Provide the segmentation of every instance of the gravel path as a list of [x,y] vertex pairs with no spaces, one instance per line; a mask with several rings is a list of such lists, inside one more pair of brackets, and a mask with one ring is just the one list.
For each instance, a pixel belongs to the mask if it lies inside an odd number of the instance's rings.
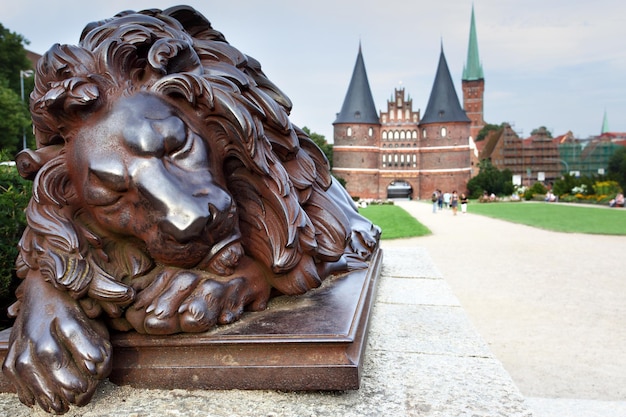
[[626,272],[625,259],[626,237],[559,233],[506,222],[472,214],[470,204],[468,214],[454,216],[447,209],[433,215],[431,204],[397,200],[396,204],[406,209],[434,233],[428,237],[383,241],[383,247],[415,245],[426,248],[465,309],[474,325],[526,397],[591,400],[620,403],[626,400]]

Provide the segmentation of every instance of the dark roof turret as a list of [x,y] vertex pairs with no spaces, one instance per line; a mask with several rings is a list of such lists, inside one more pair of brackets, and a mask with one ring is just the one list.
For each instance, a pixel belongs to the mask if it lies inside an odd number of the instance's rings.
[[449,70],[442,45],[438,67],[428,103],[424,115],[420,121],[420,125],[432,123],[453,122],[471,122],[460,105]]
[[379,119],[370,88],[361,49],[361,45],[359,45],[359,49],[354,69],[347,93],[344,100],[341,110],[333,124],[348,123],[356,123],[379,124]]

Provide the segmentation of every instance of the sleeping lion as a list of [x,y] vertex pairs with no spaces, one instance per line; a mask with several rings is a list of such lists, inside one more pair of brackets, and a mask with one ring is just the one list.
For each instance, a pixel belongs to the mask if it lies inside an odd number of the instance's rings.
[[71,404],[84,405],[91,399],[97,385],[111,371],[110,329],[151,334],[204,331],[239,319],[245,310],[263,310],[272,294],[304,294],[331,274],[365,267],[378,245],[380,230],[358,214],[347,192],[331,177],[326,157],[307,135],[289,122],[290,100],[264,75],[258,62],[235,49],[194,9],[182,6],[160,11],[125,12],[85,27],[78,46],[54,45],[39,61],[30,105],[38,148],[21,152],[16,163],[21,175],[34,181],[33,195],[27,209],[28,226],[21,239],[16,264],[21,283],[11,313],[16,317],[3,370],[16,386],[21,402],[30,406],[37,404],[48,412],[65,413]]

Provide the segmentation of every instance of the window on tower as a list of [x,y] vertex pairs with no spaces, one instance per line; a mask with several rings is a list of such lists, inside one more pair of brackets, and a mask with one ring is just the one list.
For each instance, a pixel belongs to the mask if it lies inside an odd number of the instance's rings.
[[446,137],[447,135],[447,129],[444,127],[442,127],[441,130],[441,137]]
[[347,129],[346,135],[349,137],[353,136],[352,135],[352,129],[353,128],[349,127]]

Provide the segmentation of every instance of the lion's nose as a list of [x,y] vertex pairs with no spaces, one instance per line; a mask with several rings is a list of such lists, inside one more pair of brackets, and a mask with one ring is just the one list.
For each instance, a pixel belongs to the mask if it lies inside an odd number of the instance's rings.
[[210,223],[219,219],[221,213],[230,211],[232,200],[228,194],[220,189],[216,188],[207,193],[202,192],[189,196],[184,197],[180,196],[176,201],[172,201],[168,206],[168,210],[165,218],[161,225],[162,231],[168,234],[180,242],[184,242],[198,237],[202,235]]
[[171,236],[179,242],[185,242],[201,235],[206,226],[211,220],[211,215],[208,208],[202,213],[191,210],[188,207],[183,211],[168,214],[164,221],[161,224],[162,231]]

